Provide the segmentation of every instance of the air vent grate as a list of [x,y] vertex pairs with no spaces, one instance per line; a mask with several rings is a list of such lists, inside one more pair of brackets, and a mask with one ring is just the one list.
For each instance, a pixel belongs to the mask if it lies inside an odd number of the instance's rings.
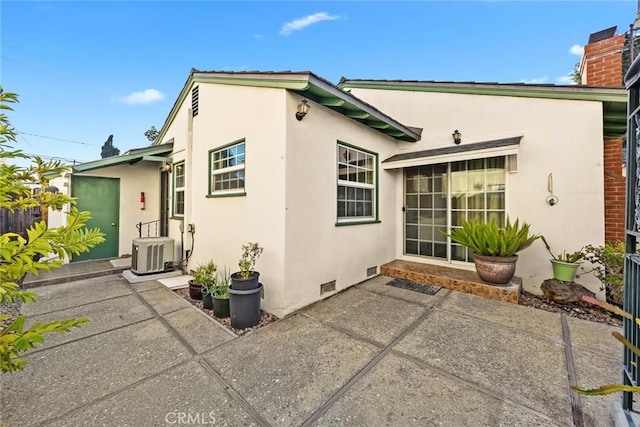
[[320,293],[321,295],[328,292],[335,291],[336,289],[336,280],[334,280],[320,285]]
[[369,277],[377,274],[377,266],[374,266],[367,269],[367,277]]
[[192,89],[192,116],[195,116],[194,117],[198,114],[199,102],[199,86],[197,86]]

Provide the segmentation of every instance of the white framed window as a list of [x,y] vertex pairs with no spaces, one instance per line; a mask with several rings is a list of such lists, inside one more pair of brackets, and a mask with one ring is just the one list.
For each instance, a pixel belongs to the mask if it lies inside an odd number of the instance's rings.
[[183,161],[174,164],[173,169],[173,216],[184,216],[185,210],[185,162]]
[[343,224],[378,221],[377,205],[377,168],[378,154],[345,143],[340,141],[337,146],[337,218],[338,224]]
[[210,174],[210,196],[239,195],[244,195],[245,187],[245,140],[242,139],[209,152]]

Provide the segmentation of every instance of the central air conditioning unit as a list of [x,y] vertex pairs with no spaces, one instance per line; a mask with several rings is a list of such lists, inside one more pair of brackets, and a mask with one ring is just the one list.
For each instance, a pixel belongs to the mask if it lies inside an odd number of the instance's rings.
[[168,271],[173,262],[174,250],[174,240],[167,237],[148,237],[144,238],[134,238],[132,245],[132,272],[138,275]]

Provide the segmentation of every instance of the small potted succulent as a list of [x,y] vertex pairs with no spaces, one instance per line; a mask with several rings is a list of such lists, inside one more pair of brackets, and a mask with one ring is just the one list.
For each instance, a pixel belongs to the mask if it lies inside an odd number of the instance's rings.
[[211,260],[199,265],[193,272],[193,279],[189,283],[189,291],[191,299],[202,299],[204,308],[212,309],[212,303],[211,294],[215,286],[217,265]]
[[577,270],[580,264],[580,262],[584,257],[583,250],[569,253],[565,251],[557,255],[553,253],[550,246],[544,236],[540,236],[543,242],[552,259],[550,260],[553,268],[554,279],[567,282],[573,282],[575,278]]
[[213,306],[214,316],[220,318],[226,318],[230,316],[229,297],[229,287],[232,281],[225,267],[224,273],[216,278],[216,285],[212,295],[213,295]]
[[249,290],[258,288],[259,284],[259,272],[254,270],[256,262],[264,250],[257,242],[249,242],[241,247],[243,251],[238,266],[239,264],[240,271],[236,272],[231,275],[231,283],[232,289],[239,290]]
[[517,252],[528,247],[541,236],[530,233],[530,225],[525,222],[520,223],[518,218],[513,224],[507,217],[506,226],[500,227],[494,220],[490,223],[476,220],[472,221],[467,221],[463,219],[461,227],[453,228],[449,234],[444,233],[453,241],[467,247],[472,251],[477,273],[484,282],[501,285],[509,283],[514,276],[518,257]]

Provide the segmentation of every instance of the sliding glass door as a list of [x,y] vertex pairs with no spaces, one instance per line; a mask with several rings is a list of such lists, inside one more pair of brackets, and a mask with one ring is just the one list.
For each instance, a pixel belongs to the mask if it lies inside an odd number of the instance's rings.
[[405,223],[404,250],[405,254],[451,260],[472,262],[471,255],[465,247],[452,243],[448,247],[446,235],[442,234],[452,227],[460,226],[462,219],[478,219],[490,222],[495,219],[502,226],[505,222],[505,157],[492,158],[469,160],[415,167],[405,168]]

